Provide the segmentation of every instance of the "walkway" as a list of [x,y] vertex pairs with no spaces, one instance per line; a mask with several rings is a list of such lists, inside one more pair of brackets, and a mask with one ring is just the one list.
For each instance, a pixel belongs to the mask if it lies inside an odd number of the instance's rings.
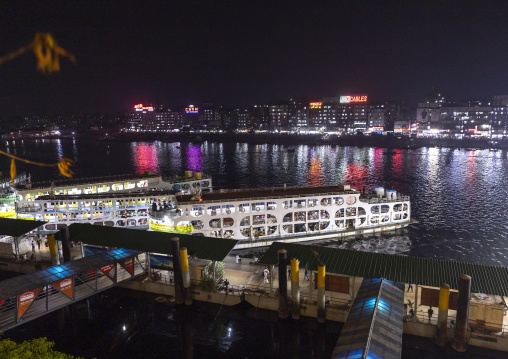
[[43,270],[5,280],[0,282],[0,332],[2,332],[83,299],[110,288],[123,281],[145,274],[144,265],[145,254],[141,252],[123,249],[116,249],[111,251],[80,259],[60,265],[47,268]]

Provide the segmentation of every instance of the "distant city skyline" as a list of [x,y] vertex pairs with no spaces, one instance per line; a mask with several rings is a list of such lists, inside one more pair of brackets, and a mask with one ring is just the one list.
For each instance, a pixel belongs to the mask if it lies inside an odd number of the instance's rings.
[[508,5],[483,2],[456,5],[439,2],[411,3],[365,3],[336,2],[327,4],[271,2],[251,3],[218,3],[189,1],[181,4],[139,3],[99,3],[92,7],[87,3],[53,2],[49,4],[5,2],[0,5],[0,57],[29,43],[37,32],[51,32],[61,46],[76,55],[77,66],[61,59],[61,73],[44,75],[37,72],[33,54],[29,53],[0,66],[0,117],[38,113],[48,114],[85,112],[92,113],[124,112],[136,103],[178,105],[210,102],[239,107],[305,95],[321,97],[368,93],[371,101],[403,101],[415,107],[433,86],[457,99],[488,99],[508,93],[508,75],[505,70],[508,57],[504,36],[508,31],[505,15]]

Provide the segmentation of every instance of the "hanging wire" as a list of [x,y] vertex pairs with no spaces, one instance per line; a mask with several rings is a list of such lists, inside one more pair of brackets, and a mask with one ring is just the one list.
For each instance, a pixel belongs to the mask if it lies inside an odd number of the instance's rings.
[[0,155],[4,155],[11,158],[10,172],[12,184],[14,185],[14,179],[16,176],[16,169],[15,160],[22,161],[22,162],[34,165],[46,167],[58,167],[60,174],[66,177],[70,178],[74,173],[70,168],[74,162],[74,161],[68,158],[62,158],[59,162],[50,164],[32,161],[18,157],[0,150]]

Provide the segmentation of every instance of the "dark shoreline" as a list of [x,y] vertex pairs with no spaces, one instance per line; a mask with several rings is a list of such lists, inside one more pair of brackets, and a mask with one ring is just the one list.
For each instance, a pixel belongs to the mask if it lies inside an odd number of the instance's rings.
[[110,142],[160,141],[169,143],[178,142],[185,142],[198,143],[206,141],[224,143],[274,144],[289,146],[295,145],[336,145],[343,146],[376,147],[400,149],[416,149],[420,147],[438,147],[476,149],[508,149],[508,139],[496,141],[491,141],[488,139],[475,139],[471,138],[465,139],[439,138],[411,138],[407,136],[388,135],[390,136],[374,135],[370,136],[358,135],[343,136],[339,137],[335,136],[324,139],[319,135],[275,134],[266,133],[262,134],[202,133],[150,134],[139,134],[122,134],[108,138],[102,138],[98,140]]

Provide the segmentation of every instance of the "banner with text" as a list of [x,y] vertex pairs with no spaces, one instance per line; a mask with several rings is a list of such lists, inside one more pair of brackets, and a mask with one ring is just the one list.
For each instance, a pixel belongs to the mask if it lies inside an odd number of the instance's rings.
[[26,292],[22,294],[18,295],[18,319],[20,319],[30,306],[33,302],[42,289],[43,288],[39,288],[32,291]]
[[73,277],[71,277],[52,283],[52,286],[67,296],[72,299],[73,297],[73,288],[74,284]]
[[113,263],[99,268],[105,274],[112,279],[115,279],[116,273],[116,263]]
[[134,259],[135,258],[132,257],[119,261],[120,265],[125,269],[132,275],[134,274]]

